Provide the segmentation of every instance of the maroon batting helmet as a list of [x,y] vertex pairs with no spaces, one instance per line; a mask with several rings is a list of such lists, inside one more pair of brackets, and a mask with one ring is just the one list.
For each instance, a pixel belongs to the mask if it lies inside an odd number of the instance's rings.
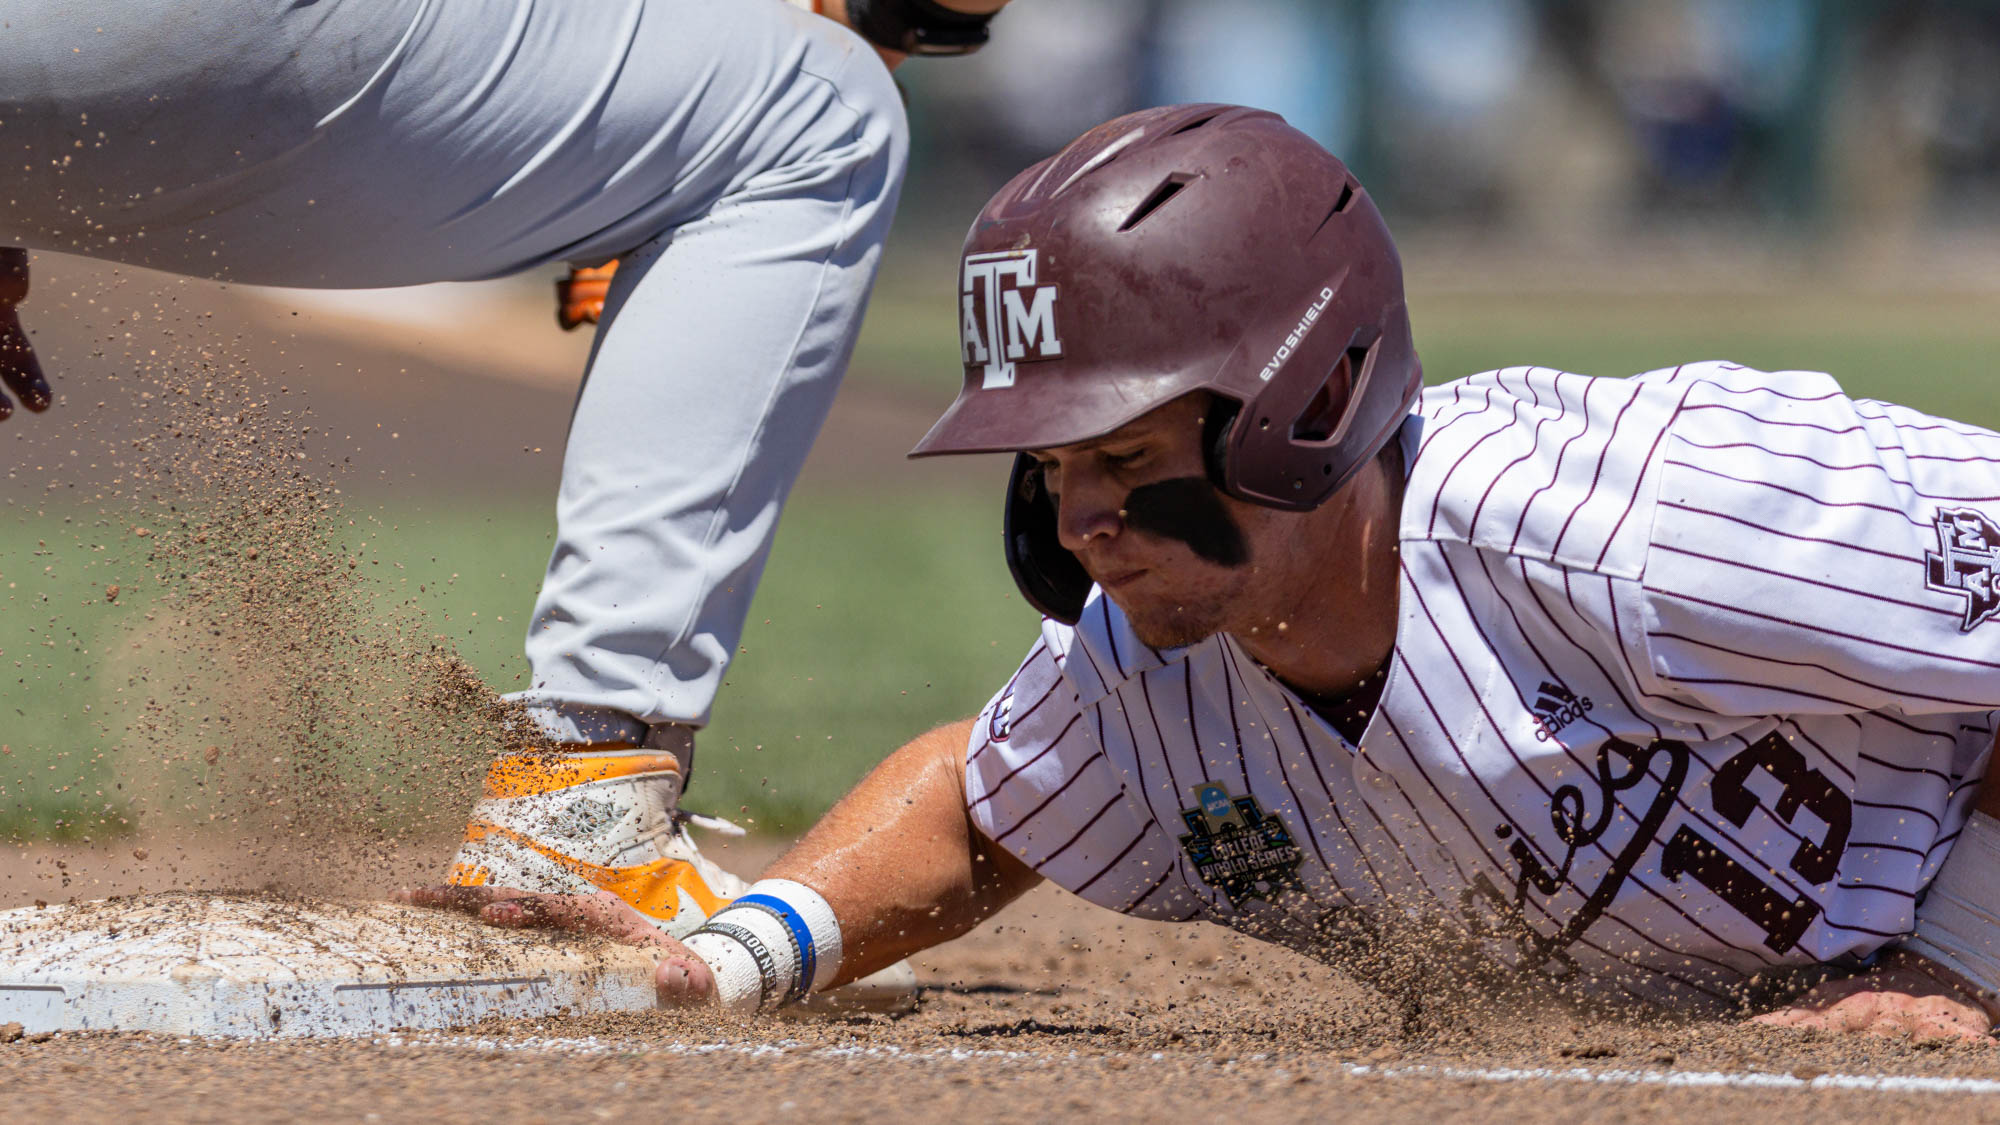
[[[1399,259],[1382,217],[1340,160],[1271,112],[1200,103],[1144,110],[1101,125],[1015,178],[988,203],[968,233],[960,270],[960,317],[965,383],[959,396],[911,456],[1052,448],[1100,437],[1181,395],[1207,390],[1222,406],[1208,418],[1208,473],[1218,489],[1246,501],[1289,510],[1310,510],[1325,501],[1383,448],[1406,416],[1422,384],[1403,295]],[[1072,617],[1080,593],[1055,606],[1022,572],[1021,523],[1036,521],[1033,469],[1018,462],[1009,503],[1009,555],[1029,600],[1056,617]],[[1051,559],[1046,541],[1035,553],[1048,568],[1074,567],[1063,587],[1082,572],[1072,559]]]

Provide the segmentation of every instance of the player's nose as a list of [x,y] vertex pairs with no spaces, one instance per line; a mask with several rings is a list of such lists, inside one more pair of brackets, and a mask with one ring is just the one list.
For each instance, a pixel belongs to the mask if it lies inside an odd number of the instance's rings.
[[1057,499],[1058,517],[1058,539],[1062,546],[1073,553],[1081,552],[1097,541],[1116,536],[1124,524],[1123,502],[1125,493],[1104,477],[1077,479],[1083,474],[1072,474],[1064,480],[1063,490]]

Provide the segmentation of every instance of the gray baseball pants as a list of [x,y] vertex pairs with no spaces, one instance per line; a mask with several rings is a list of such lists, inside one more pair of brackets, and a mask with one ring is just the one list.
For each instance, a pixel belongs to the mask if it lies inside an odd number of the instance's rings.
[[558,502],[558,537],[526,640],[533,687],[520,694],[551,737],[638,740],[651,723],[705,723],[770,547],[777,518],[846,368],[904,172],[908,136],[898,93],[877,55],[847,30],[774,0],[212,0],[197,3],[0,0],[0,244],[84,255],[203,277],[281,286],[343,288],[488,278],[559,261],[621,259],[575,411]]

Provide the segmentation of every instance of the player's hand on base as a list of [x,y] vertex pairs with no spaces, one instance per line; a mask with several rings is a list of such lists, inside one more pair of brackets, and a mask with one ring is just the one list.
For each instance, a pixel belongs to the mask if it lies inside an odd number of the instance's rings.
[[539,928],[598,935],[626,944],[651,949],[659,959],[653,980],[659,1001],[667,1006],[688,1006],[710,1002],[714,995],[714,979],[707,965],[683,944],[661,932],[621,898],[606,890],[590,895],[543,894],[502,887],[436,885],[399,890],[391,896],[397,901],[472,914],[489,924],[509,928]]
[[1992,1042],[1993,1017],[1951,973],[1916,954],[1894,950],[1873,968],[1855,976],[1824,982],[1805,993],[1789,1006],[1755,1017],[1752,1022],[1773,1026],[1856,1034],[1896,1035],[1919,1039],[1942,1038]]

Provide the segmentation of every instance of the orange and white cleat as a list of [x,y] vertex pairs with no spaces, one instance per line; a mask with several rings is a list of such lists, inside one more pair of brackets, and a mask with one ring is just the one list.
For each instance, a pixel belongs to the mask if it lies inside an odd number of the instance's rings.
[[[512,754],[493,763],[446,879],[449,884],[501,886],[542,893],[591,893],[605,889],[625,900],[669,936],[684,939],[749,885],[702,856],[685,829],[690,826],[739,837],[744,830],[728,821],[683,813],[678,807],[685,758],[663,749],[622,745],[615,748]],[[802,1010],[829,1015],[864,1011],[902,1014],[917,1006],[915,970],[905,961],[804,1001]],[[682,731],[681,744],[691,755],[691,739]]]
[[680,760],[669,752],[623,746],[618,749],[508,755],[493,763],[446,880],[451,884],[504,886],[544,893],[614,892],[672,937],[685,937],[748,885],[702,856],[684,829],[687,822],[741,836],[742,830],[727,822],[688,816],[677,809],[683,781]]

